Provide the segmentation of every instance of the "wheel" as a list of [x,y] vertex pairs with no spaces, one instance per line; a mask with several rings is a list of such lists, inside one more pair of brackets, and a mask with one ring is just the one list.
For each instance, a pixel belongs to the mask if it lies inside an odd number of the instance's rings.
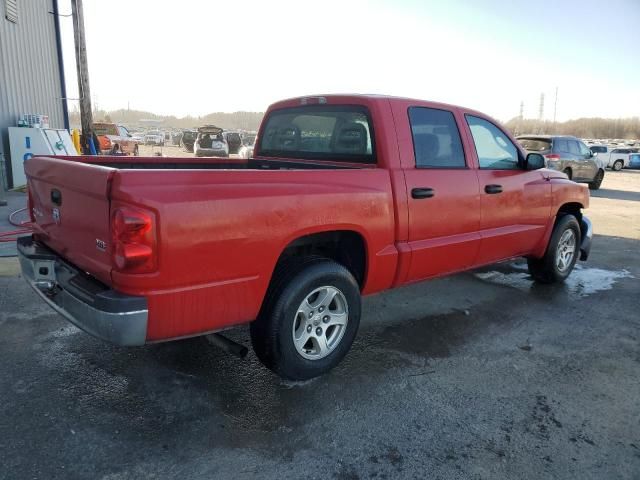
[[282,377],[291,380],[306,380],[324,374],[340,363],[350,348],[358,329],[361,310],[361,300],[359,286],[351,273],[343,266],[333,261],[320,257],[310,257],[287,263],[277,270],[257,320],[251,324],[250,331],[253,348],[260,361],[267,367]]
[[600,187],[602,183],[604,176],[604,171],[600,169],[599,168],[598,172],[593,180],[593,181],[588,184],[589,189],[594,190],[598,190]]
[[139,146],[136,144],[133,151],[133,155],[135,156],[139,156]]
[[623,169],[624,164],[622,160],[616,160],[613,165],[612,168],[614,171],[619,171]]
[[572,170],[570,168],[566,168],[563,172],[564,173],[567,175],[569,180],[572,180]]
[[110,152],[111,155],[116,155],[120,153],[120,148],[118,144],[114,144]]
[[529,272],[536,282],[543,283],[555,283],[564,281],[569,275],[573,269],[578,257],[581,235],[580,228],[577,219],[572,215],[565,215],[558,219],[551,236],[545,255],[540,259],[528,259],[528,264]]

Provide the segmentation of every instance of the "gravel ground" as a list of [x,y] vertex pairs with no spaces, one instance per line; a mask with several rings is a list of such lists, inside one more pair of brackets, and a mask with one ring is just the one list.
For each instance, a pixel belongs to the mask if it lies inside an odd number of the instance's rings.
[[[637,311],[640,288],[640,172],[607,173],[602,189],[593,196],[589,213],[596,231],[591,259],[574,272],[566,286],[534,286],[519,261],[408,287],[366,298],[359,337],[344,362],[330,374],[305,383],[285,383],[260,366],[253,354],[240,361],[198,339],[128,349],[109,346],[77,330],[47,308],[16,274],[14,259],[0,259],[0,478],[91,479],[158,478],[247,478],[366,479],[370,478],[507,479],[640,479],[640,318]],[[246,328],[230,333],[234,339],[248,344]]]

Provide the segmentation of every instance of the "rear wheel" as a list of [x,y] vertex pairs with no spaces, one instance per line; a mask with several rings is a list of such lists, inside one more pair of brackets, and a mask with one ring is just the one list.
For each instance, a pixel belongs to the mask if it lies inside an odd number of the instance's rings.
[[604,171],[600,169],[593,180],[593,181],[588,184],[589,189],[594,190],[598,190],[600,187],[602,183],[604,176]]
[[555,283],[564,281],[569,275],[573,269],[578,257],[581,240],[581,232],[577,219],[572,215],[565,215],[557,220],[545,254],[541,259],[528,259],[529,274],[539,283]]
[[566,168],[563,172],[564,173],[567,175],[569,180],[573,179],[572,178],[572,170],[570,168]]
[[136,144],[133,151],[133,155],[135,156],[139,156],[139,146]]
[[619,171],[623,169],[624,164],[622,160],[616,160],[613,165],[612,168],[614,171]]
[[305,380],[324,374],[337,365],[350,349],[359,326],[361,303],[359,287],[352,274],[343,266],[331,260],[318,257],[309,257],[283,266],[276,272],[258,319],[250,325],[251,337],[254,351],[263,364],[282,377],[291,380]]

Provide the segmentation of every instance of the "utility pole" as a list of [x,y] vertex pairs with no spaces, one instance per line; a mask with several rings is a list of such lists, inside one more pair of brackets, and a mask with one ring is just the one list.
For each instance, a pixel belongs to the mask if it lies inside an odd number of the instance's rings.
[[84,25],[83,5],[81,0],[71,0],[73,22],[76,62],[79,93],[79,104],[81,120],[82,132],[81,144],[85,154],[90,153],[89,144],[89,139],[93,139],[93,119],[91,103],[86,45]]

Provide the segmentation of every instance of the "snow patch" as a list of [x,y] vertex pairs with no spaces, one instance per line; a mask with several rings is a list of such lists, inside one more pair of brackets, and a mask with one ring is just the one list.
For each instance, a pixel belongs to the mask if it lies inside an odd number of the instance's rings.
[[[565,285],[572,294],[582,297],[590,295],[600,291],[611,290],[616,282],[623,278],[635,278],[626,269],[615,271],[596,268],[587,268],[577,265],[574,270],[565,281]],[[494,271],[489,272],[484,272],[476,273],[475,276],[481,280],[526,291],[530,289],[534,282],[528,274],[520,271],[509,273]],[[521,270],[522,268],[520,264],[513,265],[516,269]]]

